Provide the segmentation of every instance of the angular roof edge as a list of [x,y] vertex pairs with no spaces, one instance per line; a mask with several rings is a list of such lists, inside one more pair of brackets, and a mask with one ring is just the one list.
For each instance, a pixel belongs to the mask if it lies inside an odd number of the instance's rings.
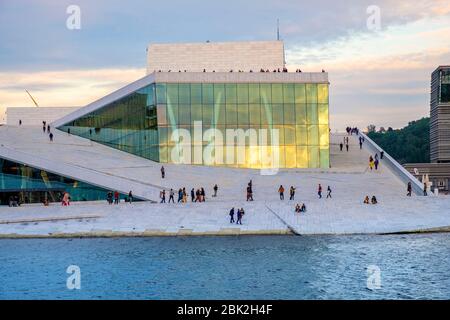
[[129,84],[99,99],[69,114],[51,123],[52,127],[59,127],[67,123],[75,120],[108,104],[126,96],[133,92],[142,88],[156,81],[153,73],[148,75]]

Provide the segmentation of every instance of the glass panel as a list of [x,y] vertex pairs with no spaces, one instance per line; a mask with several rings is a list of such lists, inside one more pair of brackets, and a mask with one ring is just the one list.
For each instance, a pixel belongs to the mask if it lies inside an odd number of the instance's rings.
[[317,85],[318,95],[318,103],[321,103],[328,104],[328,98],[329,100],[328,93],[328,85],[326,84],[319,84]]
[[309,147],[308,148],[308,164],[310,168],[317,168],[320,166],[319,159],[319,147],[311,146]]
[[157,83],[156,86],[156,92],[157,100],[157,104],[165,104],[166,102],[166,85],[163,83]]
[[189,105],[179,105],[179,124],[186,125],[190,124],[191,120],[191,106]]
[[262,104],[261,107],[261,125],[267,125],[271,126],[273,123],[273,114],[272,105],[270,104]]
[[[284,126],[282,125],[274,125],[274,129],[277,130],[278,130],[279,138],[279,145],[284,145],[285,143],[285,135]],[[271,143],[275,143],[276,145],[276,141],[271,141]]]
[[158,105],[157,108],[157,117],[158,125],[165,125],[167,124],[166,109],[166,105]]
[[249,84],[249,103],[252,104],[259,104],[260,102],[260,93],[259,84]]
[[296,143],[296,135],[295,126],[293,125],[285,125],[284,128],[285,135],[284,136],[285,140],[284,144],[287,145],[295,145]]
[[200,104],[192,104],[191,111],[191,119],[192,123],[195,121],[202,121],[202,105]]
[[321,147],[328,147],[329,145],[329,130],[328,126],[320,125],[319,128],[319,143]]
[[215,123],[218,124],[225,124],[226,122],[226,109],[225,104],[215,104],[214,110],[215,114]]
[[237,84],[237,94],[238,104],[247,104],[248,102],[248,92],[249,94],[248,84]]
[[295,105],[293,104],[284,104],[284,123],[287,124],[295,124],[296,119],[295,112]]
[[224,104],[225,102],[225,88],[224,84],[214,84],[214,103],[217,104]]
[[194,83],[190,85],[191,93],[191,103],[194,104],[201,104],[202,102],[202,88],[201,84],[194,84]]
[[229,104],[233,104],[237,103],[237,88],[236,84],[225,84],[226,96],[226,103]]
[[285,147],[286,161],[285,159],[286,164],[286,168],[295,168],[296,166],[297,155],[296,154],[296,147],[294,146],[287,146]]
[[298,104],[304,104],[307,102],[306,99],[305,84],[295,84],[295,103]]
[[160,145],[159,150],[160,162],[165,163],[169,162],[168,161],[168,157],[167,152],[168,154],[168,149],[167,145]]
[[308,124],[318,124],[318,105],[316,104],[308,104],[307,107],[307,120]]
[[271,104],[272,102],[271,84],[261,83],[260,85],[261,103],[264,104]]
[[272,84],[272,103],[283,103],[283,89],[282,84]]
[[167,104],[178,104],[178,84],[170,83],[168,84],[167,85]]
[[238,123],[239,125],[248,126],[249,122],[248,107],[248,105],[246,104],[239,104],[237,107],[238,119]]
[[205,104],[212,104],[214,103],[214,99],[213,84],[202,83],[202,103]]
[[178,123],[178,105],[172,104],[168,104],[167,107],[167,115],[168,125],[172,126],[176,126]]
[[317,103],[317,84],[306,84],[306,88],[307,102],[308,104],[313,103]]
[[297,125],[296,128],[296,144],[299,145],[306,146],[308,143],[308,139],[307,126],[305,125]]
[[305,104],[297,104],[296,103],[295,108],[296,124],[306,124],[307,118],[307,105]]
[[273,124],[283,124],[283,105],[281,104],[273,104]]
[[319,144],[319,135],[318,126],[316,125],[309,125],[308,128],[308,144],[311,146],[318,146]]
[[188,105],[191,103],[190,99],[191,91],[190,86],[191,85],[187,84],[182,83],[184,84],[179,84],[179,104],[184,104]]
[[303,147],[297,146],[297,160],[296,164],[298,168],[308,168],[308,153],[306,145],[305,147]]
[[327,148],[320,148],[320,167],[324,169],[329,168],[329,149]]
[[166,145],[168,142],[168,131],[167,127],[158,127],[159,144],[162,145]]
[[250,121],[250,125],[257,126],[259,126],[261,123],[260,104],[250,104],[249,107]]
[[226,123],[230,125],[236,125],[237,123],[237,108],[236,104],[227,104],[226,107]]
[[287,83],[283,84],[283,100],[285,104],[293,104],[295,103],[294,84],[290,84]]
[[203,125],[209,126],[214,124],[214,106],[211,104],[205,104],[204,103],[202,112],[203,114]]
[[285,148],[284,146],[281,146],[277,148],[275,146],[274,151],[276,152],[278,148],[279,151],[279,167],[281,168],[285,168],[286,166]]
[[318,120],[319,124],[328,125],[329,120],[328,105],[329,104],[319,104],[318,107],[318,115],[319,119]]

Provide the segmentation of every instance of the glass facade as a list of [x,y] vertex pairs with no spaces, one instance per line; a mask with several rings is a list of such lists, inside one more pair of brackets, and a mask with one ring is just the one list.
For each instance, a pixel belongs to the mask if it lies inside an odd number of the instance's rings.
[[[42,203],[46,199],[50,202],[61,202],[64,192],[69,192],[72,201],[82,201],[105,200],[107,196],[108,190],[82,182],[19,163],[0,158],[0,204],[8,204],[10,196],[19,197],[20,203]],[[122,194],[120,198],[125,198]]]
[[[185,163],[201,165],[217,165],[252,168],[271,167],[273,163],[266,162],[267,157],[276,158],[278,168],[329,168],[329,101],[328,84],[272,83],[158,83],[150,85],[59,128],[81,136],[136,155],[164,163]],[[205,155],[212,155],[212,161]]]
[[450,101],[450,69],[446,70],[441,71],[440,86],[440,93],[439,102],[442,103],[449,103]]

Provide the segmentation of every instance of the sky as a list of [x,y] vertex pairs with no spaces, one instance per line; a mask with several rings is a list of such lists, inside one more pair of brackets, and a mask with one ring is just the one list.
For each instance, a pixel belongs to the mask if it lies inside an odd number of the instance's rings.
[[[371,125],[398,128],[429,114],[430,74],[438,65],[450,65],[450,0],[349,0],[345,1],[325,0],[306,1],[280,0],[231,0],[223,1],[201,0],[167,0],[163,1],[139,0],[118,1],[58,0],[0,0],[0,123],[5,121],[5,107],[32,107],[33,103],[26,93],[26,88],[41,106],[83,106],[145,75],[147,44],[152,43],[264,40],[276,39],[276,25],[279,18],[281,40],[285,43],[287,68],[291,70],[314,71],[327,70],[330,80],[330,126],[333,131],[350,125],[362,128]],[[66,22],[70,15],[66,12],[68,5],[78,5],[81,11],[81,29],[67,29]],[[380,10],[379,20],[374,19],[373,5]]]

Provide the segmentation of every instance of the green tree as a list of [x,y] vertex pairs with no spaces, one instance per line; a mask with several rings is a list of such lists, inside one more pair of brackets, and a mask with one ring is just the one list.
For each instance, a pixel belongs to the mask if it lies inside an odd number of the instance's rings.
[[430,158],[429,133],[429,118],[423,118],[419,120],[410,122],[406,127],[396,130],[389,129],[384,132],[369,132],[368,136],[401,164],[408,163],[428,163]]

